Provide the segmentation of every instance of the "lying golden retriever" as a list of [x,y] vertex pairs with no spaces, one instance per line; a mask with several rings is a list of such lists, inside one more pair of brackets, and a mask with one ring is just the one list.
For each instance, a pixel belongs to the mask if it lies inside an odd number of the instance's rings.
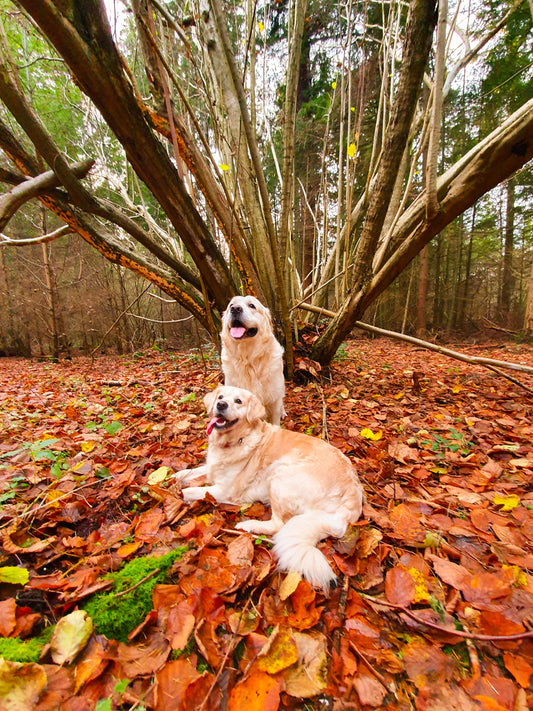
[[283,349],[274,336],[270,312],[259,300],[252,296],[234,296],[223,314],[221,337],[222,346],[221,357],[225,385],[245,388],[255,394],[264,405],[267,421],[279,426],[281,418],[284,414],[283,403],[285,388],[283,369]]
[[274,536],[274,549],[279,569],[297,571],[312,584],[327,590],[336,576],[322,553],[315,545],[326,536],[342,537],[349,523],[357,521],[362,511],[363,488],[348,458],[337,449],[320,439],[274,426],[264,421],[264,407],[253,393],[240,388],[221,386],[205,396],[204,400],[210,419],[207,430],[209,439],[206,464],[195,469],[179,472],[174,476],[183,483],[201,475],[206,475],[208,486],[191,486],[182,490],[184,501],[202,500],[208,492],[220,503],[247,504],[258,501],[271,505],[272,514],[270,521],[250,520],[236,524],[237,529]]

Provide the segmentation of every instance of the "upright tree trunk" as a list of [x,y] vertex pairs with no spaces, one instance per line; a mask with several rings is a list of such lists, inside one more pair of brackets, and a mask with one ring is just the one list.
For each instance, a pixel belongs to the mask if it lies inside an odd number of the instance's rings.
[[515,205],[515,180],[512,178],[507,181],[506,188],[506,207],[504,249],[499,313],[502,325],[509,328],[512,324],[511,305],[512,294],[514,285],[513,265],[514,245],[514,227]]
[[526,307],[524,323],[523,327],[525,332],[529,335],[533,335],[533,263],[532,263],[530,276],[528,285]]
[[57,292],[55,282],[55,278],[49,257],[49,245],[42,243],[41,249],[46,288],[46,297],[49,320],[50,352],[52,360],[55,362],[59,360],[60,342],[60,337],[58,323]]
[[353,267],[354,280],[347,298],[338,313],[315,344],[313,351],[313,357],[321,362],[330,362],[338,347],[351,329],[358,310],[361,299],[367,291],[370,284],[372,262],[386,216],[397,175],[409,133],[430,49],[435,17],[435,0],[411,0],[405,35],[402,66],[396,96],[384,142],[375,184],[370,192],[368,208],[358,244]]
[[426,333],[426,318],[427,296],[428,281],[429,261],[429,248],[427,245],[421,252],[419,257],[420,261],[417,294],[416,325],[416,336],[423,339]]

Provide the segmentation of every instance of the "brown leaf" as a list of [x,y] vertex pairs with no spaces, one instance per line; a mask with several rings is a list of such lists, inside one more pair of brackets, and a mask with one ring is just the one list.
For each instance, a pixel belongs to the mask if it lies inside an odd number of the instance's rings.
[[165,636],[168,639],[173,650],[183,650],[194,628],[195,622],[195,618],[191,611],[191,607],[187,602],[183,601],[171,607],[169,611],[165,631]]
[[251,565],[254,554],[254,546],[251,537],[248,535],[240,535],[229,544],[227,550],[227,558],[230,563],[238,567],[247,567]]
[[5,600],[0,601],[0,636],[7,637],[14,631],[16,623],[16,610],[17,606],[14,598],[8,598]]
[[140,514],[135,530],[135,537],[139,540],[148,543],[155,542],[158,537],[160,527],[164,519],[164,512],[159,508],[158,507]]
[[417,688],[420,689],[428,688],[435,684],[441,684],[452,679],[453,663],[450,658],[443,653],[440,648],[433,644],[429,644],[421,639],[415,639],[410,643],[405,645],[402,649],[403,658],[406,672]]
[[360,703],[364,706],[369,706],[375,708],[381,705],[387,693],[387,689],[374,677],[365,673],[358,673],[354,678],[353,683],[358,695]]
[[419,451],[399,441],[396,441],[388,445],[388,451],[391,457],[403,464],[407,464],[408,461],[415,462],[419,460]]
[[388,601],[395,604],[407,607],[415,600],[416,588],[415,582],[413,578],[405,568],[396,566],[387,571],[385,582],[385,594]]
[[187,693],[189,686],[201,676],[188,660],[182,659],[167,662],[156,674],[155,699],[155,711],[175,711],[181,708]]
[[165,663],[170,652],[170,645],[161,632],[153,632],[143,643],[136,645],[127,645],[123,643],[118,643],[117,656],[117,660],[121,666],[125,677],[130,678],[152,674],[160,669]]

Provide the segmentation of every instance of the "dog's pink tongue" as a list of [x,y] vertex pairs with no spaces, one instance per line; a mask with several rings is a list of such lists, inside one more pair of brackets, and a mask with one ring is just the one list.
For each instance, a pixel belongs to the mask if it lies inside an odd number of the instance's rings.
[[244,327],[233,327],[230,329],[230,333],[233,338],[240,339],[245,334],[246,330]]
[[222,424],[224,423],[224,419],[219,417],[214,417],[209,423],[207,427],[207,435],[209,436],[217,423]]

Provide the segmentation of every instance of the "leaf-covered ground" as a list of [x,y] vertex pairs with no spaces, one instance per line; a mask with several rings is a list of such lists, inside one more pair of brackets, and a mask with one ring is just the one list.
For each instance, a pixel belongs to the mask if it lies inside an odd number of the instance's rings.
[[[195,352],[169,356],[161,352],[50,363],[0,359],[0,649],[0,709],[83,711],[91,709],[215,710],[340,709],[524,710],[533,707],[533,489],[533,398],[527,391],[482,368],[392,342],[360,338],[341,350],[328,380],[316,381],[312,362],[300,360],[299,383],[288,385],[285,427],[325,437],[353,459],[368,495],[363,518],[342,541],[328,540],[320,545],[339,574],[337,588],[327,597],[293,576],[276,574],[268,540],[236,532],[233,525],[244,516],[269,516],[259,503],[246,512],[208,502],[185,506],[169,473],[202,463],[206,441],[202,395],[219,381],[218,363]],[[533,348],[511,345],[463,347],[466,352],[533,365]],[[518,379],[533,388],[532,376],[518,374]],[[161,562],[152,560],[180,548]]]

